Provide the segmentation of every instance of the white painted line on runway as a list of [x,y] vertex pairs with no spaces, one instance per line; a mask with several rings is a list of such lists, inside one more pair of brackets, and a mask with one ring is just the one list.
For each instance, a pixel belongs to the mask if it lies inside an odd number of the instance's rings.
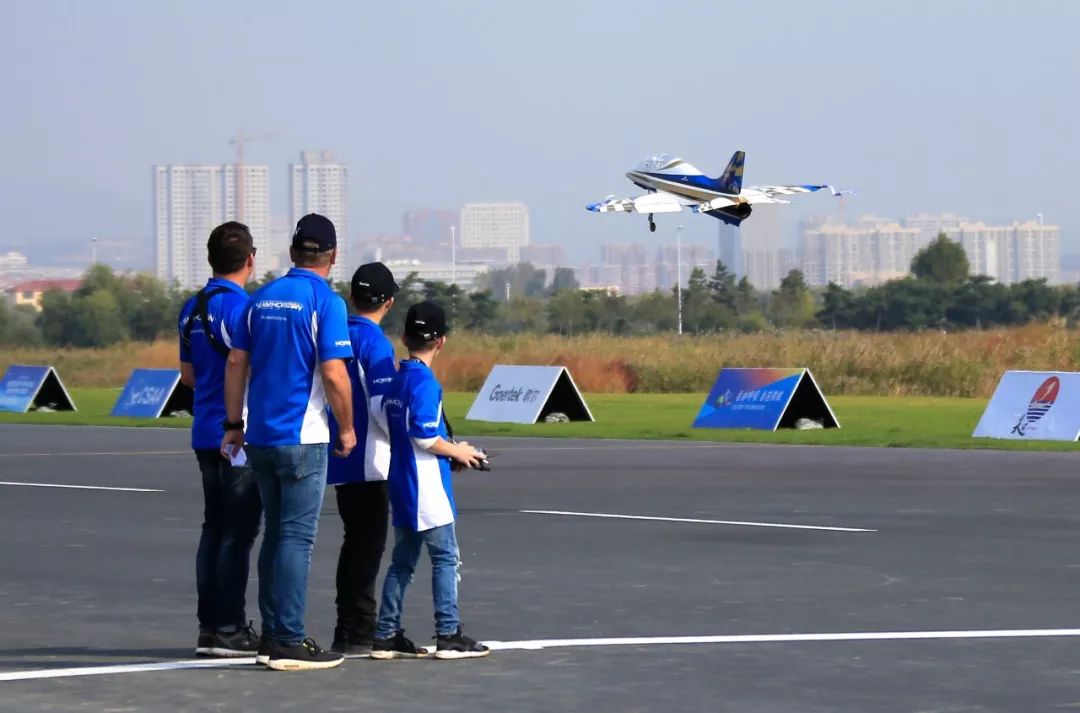
[[[562,639],[547,639],[512,641],[484,641],[493,651],[535,651],[554,648],[679,645],[764,643],[793,643],[912,640],[1040,638],[1080,637],[1080,629],[1022,629],[1011,630],[912,631],[793,634],[739,635]],[[231,659],[203,659],[124,665],[94,666],[19,671],[0,673],[0,682],[191,669],[207,669],[254,665],[256,660],[252,657]]]
[[913,631],[756,635],[738,635],[570,639],[507,641],[484,641],[493,650],[537,650],[550,648],[624,646],[687,645],[741,643],[781,643],[804,642],[914,640],[957,639],[1080,637],[1080,629],[1032,629],[1026,630]]
[[94,666],[51,669],[19,671],[4,673],[0,673],[0,682],[57,678],[145,672],[226,667],[255,664],[255,657],[219,659],[201,659],[126,665]]
[[138,492],[157,493],[166,491],[159,489],[154,489],[123,487],[95,486],[67,484],[40,483],[5,481],[0,481],[0,486],[15,486],[70,489],[108,491],[129,492]]
[[102,452],[67,452],[49,453],[45,452],[29,453],[8,453],[0,454],[0,458],[39,457],[93,456],[160,455],[180,455],[189,454],[193,451],[187,450],[172,450],[170,451],[124,451]]
[[872,529],[776,523],[685,518],[599,513],[545,510],[520,510],[520,513],[548,515],[637,520],[674,522],[685,523],[710,524],[772,528],[831,531],[846,532],[878,532]]

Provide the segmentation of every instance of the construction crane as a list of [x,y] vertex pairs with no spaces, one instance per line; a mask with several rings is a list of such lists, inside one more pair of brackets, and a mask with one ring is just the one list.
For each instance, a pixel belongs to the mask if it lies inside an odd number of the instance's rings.
[[244,221],[245,192],[243,167],[245,159],[245,147],[248,142],[271,138],[277,135],[273,132],[254,135],[247,135],[242,130],[238,130],[234,137],[229,139],[228,143],[236,147],[236,219],[240,222]]

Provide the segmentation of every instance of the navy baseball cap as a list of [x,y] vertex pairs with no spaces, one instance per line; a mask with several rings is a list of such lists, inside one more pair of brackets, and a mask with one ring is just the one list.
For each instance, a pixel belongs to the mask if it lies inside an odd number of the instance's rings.
[[395,281],[392,272],[381,261],[360,265],[352,276],[351,285],[351,295],[355,301],[377,305],[384,303],[398,292],[399,287]]
[[292,240],[292,249],[302,252],[311,253],[325,252],[336,248],[337,244],[336,231],[332,222],[324,216],[313,213],[303,216],[298,222]]
[[428,343],[448,333],[448,328],[444,311],[437,303],[426,301],[411,306],[406,316],[404,330],[406,336],[422,339]]

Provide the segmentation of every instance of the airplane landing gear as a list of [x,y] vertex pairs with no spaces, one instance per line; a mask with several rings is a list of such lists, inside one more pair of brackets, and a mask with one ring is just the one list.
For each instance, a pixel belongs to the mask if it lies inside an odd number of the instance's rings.
[[656,223],[655,225],[653,214],[648,214],[648,220],[649,228],[650,232],[656,232]]

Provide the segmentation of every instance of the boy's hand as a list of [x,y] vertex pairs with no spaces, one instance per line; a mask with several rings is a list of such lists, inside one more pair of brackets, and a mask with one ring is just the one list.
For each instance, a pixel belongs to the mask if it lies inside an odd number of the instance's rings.
[[478,467],[482,459],[482,453],[464,441],[455,444],[455,454],[451,456],[458,463],[469,468],[474,468]]
[[338,441],[337,446],[334,451],[334,455],[341,458],[347,457],[355,447],[357,442],[355,432],[352,428],[339,432]]
[[225,430],[219,451],[224,459],[229,460],[235,452],[242,448],[245,444],[245,435],[244,430]]

